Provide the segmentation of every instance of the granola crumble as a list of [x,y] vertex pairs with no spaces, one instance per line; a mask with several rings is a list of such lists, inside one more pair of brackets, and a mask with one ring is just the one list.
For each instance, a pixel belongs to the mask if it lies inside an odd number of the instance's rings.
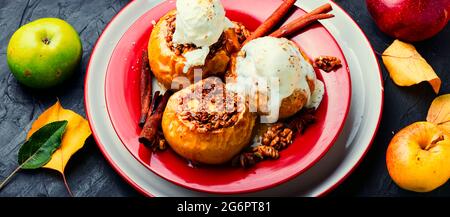
[[241,108],[240,107],[241,102],[236,94],[225,90],[223,84],[205,83],[202,85],[195,85],[188,93],[179,99],[179,117],[182,121],[186,121],[192,124],[197,131],[197,132],[204,133],[224,128],[227,128],[235,125],[238,120]]

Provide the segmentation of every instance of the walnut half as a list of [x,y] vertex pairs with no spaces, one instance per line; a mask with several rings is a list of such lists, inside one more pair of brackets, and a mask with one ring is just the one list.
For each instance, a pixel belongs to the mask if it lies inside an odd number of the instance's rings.
[[330,72],[339,68],[342,66],[341,61],[341,60],[336,57],[330,56],[318,56],[320,57],[316,58],[314,62],[316,67],[317,67],[320,69],[321,69],[326,72]]

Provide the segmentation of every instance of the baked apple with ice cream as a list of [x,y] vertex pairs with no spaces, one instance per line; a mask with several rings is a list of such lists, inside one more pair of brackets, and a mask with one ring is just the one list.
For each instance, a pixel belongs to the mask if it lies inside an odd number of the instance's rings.
[[156,23],[149,39],[148,48],[149,61],[152,70],[157,80],[167,88],[171,87],[172,81],[177,77],[188,78],[192,83],[195,69],[201,69],[203,78],[214,75],[222,76],[226,70],[232,53],[238,51],[242,43],[250,33],[242,24],[238,23],[232,22],[226,17],[224,8],[219,0],[176,0],[176,9],[169,12]]
[[322,82],[316,78],[315,72],[310,60],[304,55],[296,44],[288,39],[271,37],[256,38],[248,43],[233,57],[230,70],[227,74],[227,78],[232,81],[227,85],[239,92],[245,91],[250,108],[255,107],[260,114],[266,114],[271,118],[273,122],[281,118],[286,118],[292,116],[303,108],[317,108],[322,100],[324,92],[324,86]]

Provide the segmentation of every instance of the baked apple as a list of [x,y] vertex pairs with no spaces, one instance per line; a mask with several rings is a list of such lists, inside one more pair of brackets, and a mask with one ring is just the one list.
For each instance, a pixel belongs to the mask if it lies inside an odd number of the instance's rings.
[[[195,69],[201,69],[202,77],[217,76],[223,76],[229,63],[231,54],[237,52],[241,45],[250,34],[243,24],[230,22],[232,26],[222,31],[218,40],[211,45],[205,44],[202,48],[194,43],[181,43],[174,40],[176,29],[176,20],[178,16],[177,11],[173,10],[168,13],[164,16],[156,23],[149,39],[148,48],[149,60],[151,68],[156,79],[167,88],[171,88],[172,82],[176,77],[187,78],[193,83],[194,73]],[[206,53],[202,52],[206,49]],[[204,59],[202,63],[202,55]],[[173,87],[178,89],[178,86]]]
[[253,113],[250,113],[243,99],[235,93],[226,90],[225,85],[218,77],[209,77],[177,92],[170,97],[164,112],[162,119],[162,129],[167,142],[176,153],[189,160],[200,163],[209,164],[221,164],[227,162],[249,144],[256,117]]

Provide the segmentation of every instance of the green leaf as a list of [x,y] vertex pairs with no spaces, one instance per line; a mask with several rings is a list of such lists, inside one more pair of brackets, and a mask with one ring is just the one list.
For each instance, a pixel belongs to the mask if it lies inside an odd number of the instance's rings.
[[65,132],[68,121],[64,120],[65,121],[60,121],[52,122],[42,127],[33,134],[22,146],[19,151],[18,156],[18,162],[22,169],[36,169],[41,167],[50,161],[52,155],[55,150],[60,147],[63,134]]

